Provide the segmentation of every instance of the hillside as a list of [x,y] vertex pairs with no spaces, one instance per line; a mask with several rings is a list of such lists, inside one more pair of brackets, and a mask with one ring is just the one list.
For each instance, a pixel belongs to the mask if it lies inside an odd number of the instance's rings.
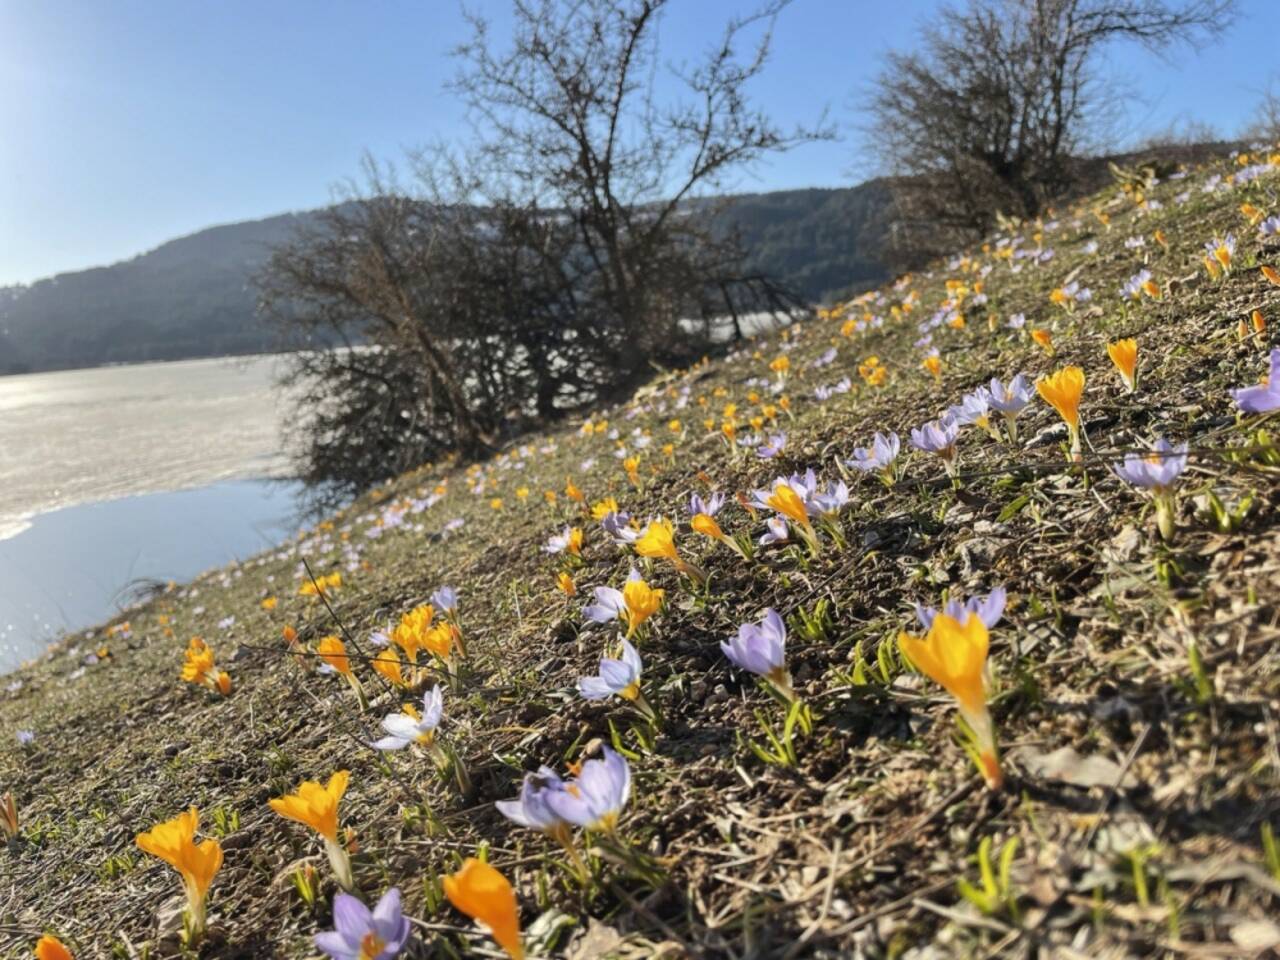
[[[251,278],[264,264],[271,247],[284,242],[315,213],[305,212],[210,228],[170,242],[130,260],[110,266],[58,275],[25,287],[0,288],[0,374],[103,364],[265,352],[275,348],[275,333],[256,316]],[[749,267],[786,279],[814,302],[885,279],[886,273],[881,255],[887,192],[875,181],[849,189],[783,191],[738,197],[726,217],[726,226],[740,230],[754,254]]]
[[[268,805],[304,783],[350,771],[330,843],[366,904],[399,888],[415,957],[497,956],[492,942],[445,897],[464,858],[485,857],[512,884],[529,957],[1256,957],[1280,947],[1280,854],[1272,837],[1280,817],[1280,457],[1265,417],[1240,406],[1280,406],[1280,391],[1262,390],[1280,308],[1280,239],[1255,222],[1278,211],[1279,155],[1215,160],[1141,192],[1113,189],[701,365],[661,375],[623,405],[514,445],[486,463],[424,465],[272,552],[163,591],[118,622],[67,640],[7,680],[0,697],[0,791],[12,789],[22,827],[0,855],[5,901],[0,954],[20,957],[46,929],[86,958],[172,955],[180,887],[173,870],[136,846],[134,836],[194,806],[225,857],[210,887],[205,957],[313,957],[315,934],[333,928],[334,871],[317,834]],[[425,729],[401,711],[438,684],[444,709],[433,740],[388,753],[368,746],[391,729]],[[644,666],[636,688],[621,666],[605,668],[617,696],[587,700],[578,689],[629,632]],[[1013,433],[976,388],[1020,373],[1031,383]],[[191,636],[207,639],[230,693],[178,679]],[[901,436],[893,485],[850,464],[879,430]],[[524,808],[548,833],[514,823],[500,809],[540,767]],[[1107,350],[1135,337],[1137,389],[1129,392]],[[973,730],[995,724],[974,765],[949,690],[960,697]],[[693,494],[726,496],[713,525],[689,519]],[[917,610],[967,598],[984,601],[935,618],[927,638]],[[1188,445],[1186,466],[1149,453],[1159,437]],[[939,423],[908,440],[944,409],[963,402],[966,425]],[[776,695],[721,650],[735,639],[738,661],[772,677]],[[1049,396],[1083,433],[1077,457]],[[351,671],[368,695],[367,710],[335,669]],[[650,518],[673,521],[671,545]],[[806,706],[784,708],[781,688]],[[630,610],[630,632],[610,613]]]

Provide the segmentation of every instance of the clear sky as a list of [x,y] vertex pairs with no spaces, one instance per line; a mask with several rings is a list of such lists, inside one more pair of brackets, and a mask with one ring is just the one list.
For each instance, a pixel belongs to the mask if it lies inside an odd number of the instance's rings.
[[[124,259],[201,227],[322,205],[336,182],[356,171],[363,150],[390,159],[415,144],[466,137],[466,116],[444,86],[455,70],[448,51],[467,35],[455,0],[0,0],[0,285]],[[857,99],[886,49],[910,45],[915,29],[938,6],[935,0],[796,0],[778,22],[773,63],[757,88],[758,102],[780,120],[812,120],[827,106],[843,141],[809,146],[774,161],[739,184],[744,190],[850,184],[867,168],[857,133]],[[1191,117],[1232,135],[1247,120],[1276,62],[1280,0],[1243,0],[1246,14],[1219,45],[1166,62],[1129,47],[1112,55],[1111,66],[1139,95],[1124,104],[1127,136],[1135,137]],[[662,24],[665,57],[676,60],[693,56],[716,38],[726,15],[754,8],[754,0],[676,0]],[[472,0],[500,28],[508,0]]]

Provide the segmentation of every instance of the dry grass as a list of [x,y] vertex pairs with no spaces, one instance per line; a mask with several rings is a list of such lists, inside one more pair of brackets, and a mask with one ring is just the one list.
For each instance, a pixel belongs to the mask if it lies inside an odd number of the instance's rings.
[[[210,832],[221,810],[227,861],[213,888],[207,957],[311,956],[311,934],[328,926],[329,884],[312,911],[290,880],[300,864],[325,865],[317,841],[270,812],[265,800],[342,767],[353,772],[341,819],[358,834],[357,881],[368,898],[398,884],[420,929],[412,956],[490,955],[488,942],[439,898],[439,877],[479,847],[517,883],[530,940],[551,955],[577,957],[1249,956],[1276,931],[1280,864],[1266,862],[1260,832],[1280,812],[1279,458],[1236,413],[1227,388],[1256,382],[1266,368],[1263,338],[1237,343],[1236,322],[1255,308],[1280,323],[1280,287],[1267,286],[1255,266],[1280,260],[1280,242],[1263,243],[1237,210],[1244,200],[1275,213],[1278,175],[1209,195],[1204,178],[1235,168],[1228,159],[1152,191],[1164,209],[1142,211],[1116,190],[1069,212],[1044,237],[1055,258],[1017,273],[996,262],[964,330],[938,330],[945,367],[941,386],[919,369],[918,330],[964,267],[942,265],[849,312],[883,315],[884,327],[842,337],[838,318],[792,328],[789,443],[774,462],[729,451],[700,421],[735,401],[741,421],[757,411],[746,397],[780,347],[776,335],[691,372],[661,378],[626,407],[603,414],[628,442],[634,428],[652,433],[643,496],[630,489],[607,435],[584,436],[574,424],[484,466],[493,487],[476,496],[459,469],[426,468],[364,498],[325,527],[240,566],[212,572],[129,612],[132,637],[109,639],[110,657],[79,671],[104,634],[72,637],[15,675],[22,687],[0,696],[0,785],[16,793],[24,834],[0,854],[0,952],[23,957],[41,929],[55,930],[83,956],[138,957],[175,950],[156,921],[178,890],[170,871],[136,851],[134,834],[194,803]],[[541,496],[571,475],[593,501],[612,493],[633,514],[683,516],[699,470],[731,494],[812,465],[826,476],[877,428],[905,433],[992,376],[1037,375],[1071,362],[1088,372],[1083,414],[1094,452],[1068,469],[1057,415],[1038,401],[1023,414],[1018,450],[969,430],[961,441],[963,485],[956,490],[924,454],[911,455],[896,489],[859,477],[841,523],[849,545],[811,560],[797,549],[762,550],[750,565],[683,529],[680,548],[713,573],[703,596],[662,566],[650,573],[669,599],[642,645],[649,695],[666,715],[653,749],[644,749],[619,703],[588,704],[573,691],[576,677],[593,672],[607,636],[556,590],[544,541],[577,516],[562,494],[552,507]],[[307,643],[340,629],[322,603],[296,595],[302,558],[318,573],[345,570],[332,613],[359,643],[447,582],[458,587],[470,654],[462,692],[447,692],[445,733],[467,762],[474,790],[463,799],[423,761],[364,747],[393,698],[365,672],[375,705],[362,715],[343,684],[286,655],[280,628],[293,624]],[[570,882],[554,845],[501,819],[492,802],[515,794],[523,771],[579,759],[610,737],[610,718],[637,759],[624,833],[665,872],[654,885],[626,866],[604,862],[587,890]],[[912,623],[911,606],[1004,583],[1012,602],[993,635],[994,707],[1009,781],[1001,794],[987,792],[955,739],[952,704],[899,660],[894,638]],[[816,719],[793,768],[763,763],[745,743],[777,708],[726,664],[717,642],[770,604],[793,619],[788,660]],[[1163,434],[1192,444],[1175,542],[1160,543],[1147,503],[1105,469],[1116,453]],[[979,883],[976,856],[985,837],[997,852],[1017,839],[1004,901],[983,912],[958,892],[957,880]],[[177,681],[183,647],[197,633],[211,642],[237,687],[225,700]],[[633,561],[589,521],[578,590],[621,582]],[[385,507],[448,480],[444,499],[375,540],[365,534]],[[1105,355],[1105,341],[1132,334],[1140,339],[1141,390],[1126,396]],[[1201,243],[1231,228],[1240,239],[1234,273],[1213,283],[1200,265]],[[1117,289],[1144,261],[1168,291],[1162,301],[1122,302]],[[1095,297],[1071,316],[1048,302],[1048,292],[1075,276]],[[1016,311],[1055,334],[1052,360],[1002,321]],[[1211,491],[1229,506],[1253,498],[1235,530],[1214,526],[1204,501]],[[863,386],[855,366],[875,354],[890,371],[884,387]],[[721,525],[758,536],[764,525],[731,504]],[[812,389],[847,374],[856,389],[819,404]],[[659,453],[674,415],[688,430],[670,461]],[[799,630],[799,615],[826,603],[826,629]],[[889,312],[911,290],[920,304],[902,318]],[[818,370],[808,364],[835,344],[837,361]],[[21,750],[13,734],[29,727],[38,739]],[[1145,250],[1125,249],[1125,237],[1142,234]],[[1109,231],[1087,212],[1110,209]]]

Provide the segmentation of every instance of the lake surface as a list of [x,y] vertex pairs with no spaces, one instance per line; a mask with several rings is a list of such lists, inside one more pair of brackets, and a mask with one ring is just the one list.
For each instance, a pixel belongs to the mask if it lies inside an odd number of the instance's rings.
[[279,358],[262,358],[184,361],[0,378],[0,672],[35,653],[61,632],[90,626],[111,615],[126,598],[121,591],[138,578],[186,580],[204,569],[258,552],[297,529],[297,484],[274,482],[289,476],[288,462],[282,451],[281,422],[288,409],[274,383]]

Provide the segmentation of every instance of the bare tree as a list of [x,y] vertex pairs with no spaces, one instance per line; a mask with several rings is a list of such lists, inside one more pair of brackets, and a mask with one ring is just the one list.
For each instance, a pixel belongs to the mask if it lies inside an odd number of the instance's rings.
[[1280,75],[1274,75],[1269,78],[1266,88],[1262,92],[1252,120],[1244,132],[1246,138],[1264,141],[1273,145],[1280,141]]
[[946,6],[923,31],[920,51],[889,53],[869,100],[869,132],[879,155],[896,179],[908,239],[928,252],[987,229],[997,214],[1034,217],[1072,185],[1073,161],[1087,148],[1103,103],[1096,68],[1099,53],[1112,41],[1132,41],[1159,52],[1181,43],[1195,44],[1216,36],[1234,17],[1235,0],[970,0],[962,6]]
[[821,126],[783,130],[750,104],[748,87],[766,68],[774,22],[789,0],[773,0],[754,14],[731,20],[699,65],[672,72],[670,79],[683,92],[664,98],[657,94],[659,20],[668,0],[515,0],[513,34],[505,50],[495,50],[484,18],[468,13],[474,36],[456,51],[462,66],[454,85],[478,120],[482,160],[526,204],[540,202],[564,215],[575,231],[576,284],[602,324],[618,336],[620,382],[689,340],[689,321],[733,312],[731,289],[741,285],[740,298],[774,300],[778,291],[740,277],[741,250],[713,228],[715,204],[691,202],[723,187],[725,177],[767,156],[831,134]]
[[[689,362],[718,338],[740,335],[743,316],[761,310],[791,312],[799,301],[772,278],[744,270],[745,255],[735,235],[716,218],[722,204],[706,195],[723,185],[725,177],[768,154],[829,134],[817,128],[783,132],[750,106],[747,87],[765,67],[773,22],[787,0],[776,0],[753,16],[731,22],[700,64],[675,75],[681,92],[664,99],[655,93],[659,15],[665,0],[514,0],[514,33],[508,49],[495,53],[484,21],[472,15],[473,37],[458,53],[462,67],[456,85],[475,113],[478,143],[460,154],[440,149],[417,152],[409,188],[369,161],[365,182],[274,256],[259,281],[263,311],[278,321],[289,347],[341,345],[339,350],[298,350],[287,378],[300,400],[294,443],[306,480],[340,496],[449,451],[476,458],[528,426],[627,389],[657,366]],[[756,36],[744,57],[737,52],[750,31]]]

